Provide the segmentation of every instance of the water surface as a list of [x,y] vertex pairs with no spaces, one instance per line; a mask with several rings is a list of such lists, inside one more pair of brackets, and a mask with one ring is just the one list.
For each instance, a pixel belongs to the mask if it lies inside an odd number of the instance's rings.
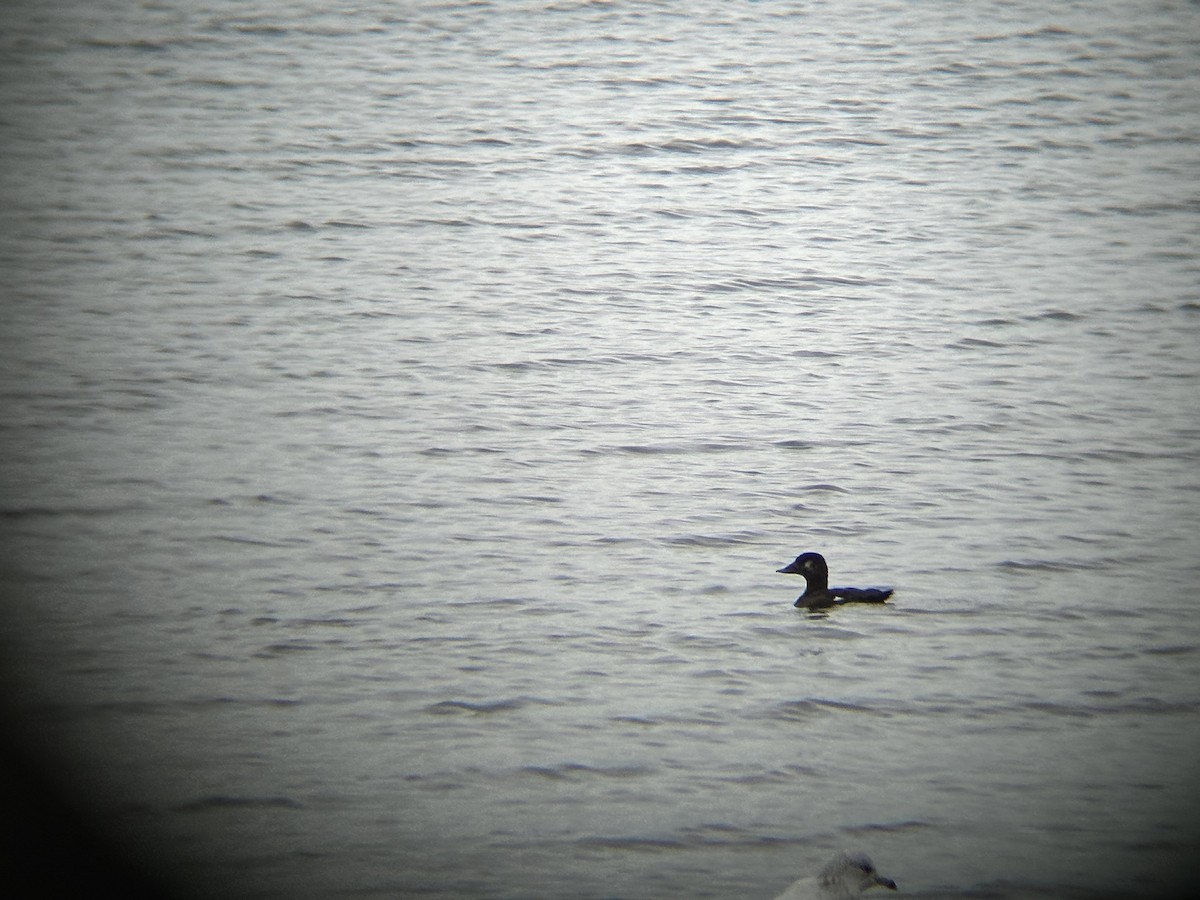
[[[72,798],[181,894],[211,897],[767,898],[844,846],[863,848],[909,897],[1166,897],[1197,875],[1200,731],[1198,249],[1200,11],[1195,4],[379,3],[339,12],[306,3],[260,9],[208,0],[193,4],[7,5],[0,58],[4,401],[4,640],[9,721]],[[826,553],[835,583],[895,586],[894,603],[809,617],[790,607],[803,583],[773,572],[803,549]]]

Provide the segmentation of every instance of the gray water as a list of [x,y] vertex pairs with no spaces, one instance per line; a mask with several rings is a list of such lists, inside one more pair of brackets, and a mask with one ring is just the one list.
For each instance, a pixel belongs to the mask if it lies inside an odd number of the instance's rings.
[[[10,728],[123,851],[189,897],[769,898],[842,846],[861,848],[911,897],[1166,897],[1200,874],[1200,539],[1200,10],[1195,3],[378,2],[340,11],[315,2],[5,3],[0,38],[5,703]],[[804,582],[774,572],[803,549],[826,554],[835,584],[895,586],[893,603],[808,616],[790,605]]]

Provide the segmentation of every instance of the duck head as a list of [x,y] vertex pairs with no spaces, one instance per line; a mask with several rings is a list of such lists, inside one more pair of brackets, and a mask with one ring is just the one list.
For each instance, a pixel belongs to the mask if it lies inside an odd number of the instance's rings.
[[826,562],[821,554],[813,552],[806,552],[798,556],[787,566],[777,570],[777,572],[787,574],[795,574],[803,576],[808,580],[823,583],[828,577],[828,570]]

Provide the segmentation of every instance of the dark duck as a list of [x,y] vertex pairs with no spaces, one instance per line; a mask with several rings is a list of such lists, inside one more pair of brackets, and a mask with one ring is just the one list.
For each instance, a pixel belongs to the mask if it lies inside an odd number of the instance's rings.
[[806,552],[796,557],[793,562],[777,571],[781,573],[802,575],[806,580],[806,590],[795,602],[795,607],[813,610],[820,610],[849,603],[883,603],[894,593],[891,588],[828,587],[828,567],[823,555],[813,552]]

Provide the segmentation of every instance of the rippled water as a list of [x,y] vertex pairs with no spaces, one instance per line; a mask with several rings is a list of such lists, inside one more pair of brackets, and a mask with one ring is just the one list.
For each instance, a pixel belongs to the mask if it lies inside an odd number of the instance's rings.
[[[12,730],[101,829],[178,895],[245,897],[769,898],[842,846],[861,847],[911,897],[1163,897],[1199,874],[1200,619],[1196,616],[1200,482],[1200,11],[1194,3],[378,3],[343,12],[303,3],[252,10],[242,3],[5,5],[0,62],[2,186],[5,698]],[[803,581],[773,572],[803,549],[826,553],[835,583],[895,586],[894,603],[808,617],[790,606]]]

